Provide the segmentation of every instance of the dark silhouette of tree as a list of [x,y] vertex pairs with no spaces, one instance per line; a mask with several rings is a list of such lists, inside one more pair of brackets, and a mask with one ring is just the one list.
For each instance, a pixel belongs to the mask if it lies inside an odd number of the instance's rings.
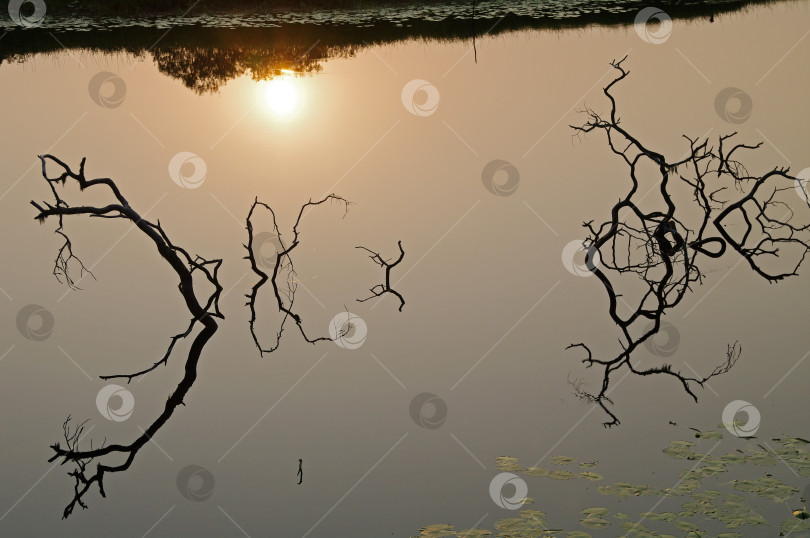
[[[296,220],[292,228],[292,239],[288,246],[285,242],[279,229],[274,210],[267,204],[255,199],[246,218],[246,227],[248,234],[248,242],[244,246],[248,253],[245,259],[249,260],[252,270],[259,278],[249,294],[244,295],[248,298],[247,305],[250,311],[249,327],[253,340],[261,355],[278,350],[287,319],[292,318],[306,342],[314,344],[321,341],[333,341],[345,336],[347,330],[341,330],[335,338],[325,337],[309,337],[304,330],[302,318],[293,310],[297,285],[296,274],[291,253],[300,243],[300,234],[299,227],[306,208],[318,206],[327,202],[336,202],[344,207],[344,216],[348,211],[350,203],[343,198],[334,194],[330,194],[318,201],[309,201],[301,206]],[[262,347],[255,328],[256,318],[256,302],[259,291],[269,281],[272,286],[278,310],[283,316],[273,344],[267,348]],[[272,234],[276,239],[277,251],[270,276],[257,261],[257,254],[254,247],[254,232],[253,217],[257,208],[265,208],[272,217]]]
[[[132,378],[151,371],[161,364],[166,364],[177,341],[190,335],[198,324],[203,327],[192,340],[185,362],[183,377],[168,398],[161,414],[134,440],[128,444],[103,444],[99,447],[80,448],[80,442],[86,421],[71,427],[71,416],[63,423],[64,447],[58,442],[51,446],[55,454],[48,461],[61,460],[61,464],[71,463],[76,467],[67,474],[75,479],[73,496],[63,513],[63,518],[70,516],[77,504],[86,510],[85,495],[95,483],[102,497],[106,497],[103,480],[106,474],[128,470],[139,451],[169,419],[184,399],[197,377],[197,366],[205,345],[219,328],[215,318],[224,318],[219,309],[219,298],[222,291],[217,274],[222,261],[218,259],[209,260],[197,255],[192,257],[185,249],[172,243],[161,224],[148,221],[132,208],[111,178],[86,179],[85,174],[85,157],[81,161],[78,172],[74,172],[66,163],[51,155],[41,155],[42,174],[54,197],[54,202],[30,203],[39,211],[35,218],[41,223],[54,216],[58,221],[56,232],[64,241],[55,262],[54,274],[74,289],[76,284],[69,274],[71,261],[85,273],[84,264],[74,255],[71,242],[64,229],[64,217],[78,215],[100,218],[128,220],[154,243],[159,254],[180,278],[178,288],[191,316],[190,324],[184,332],[173,337],[163,358],[147,368],[137,373],[102,376],[102,379],[126,378],[128,383]],[[68,180],[75,180],[81,190],[105,187],[112,193],[115,201],[103,206],[72,206],[60,196],[58,188],[63,187]],[[60,168],[62,173],[52,177],[46,172],[48,162]],[[107,457],[125,456],[124,462],[116,465],[106,463]],[[195,288],[195,276],[198,277],[198,287],[205,284],[209,288],[208,295]],[[91,469],[90,464],[98,458],[106,458]]]
[[357,302],[364,302],[375,297],[379,297],[385,293],[390,293],[396,296],[400,302],[399,310],[400,312],[406,303],[402,295],[391,287],[390,278],[391,270],[402,261],[405,253],[402,246],[401,241],[397,242],[400,253],[399,257],[392,263],[383,259],[380,254],[365,247],[361,246],[357,246],[356,248],[365,250],[372,255],[368,257],[381,267],[385,268],[385,282],[376,285],[368,290],[373,294],[365,299],[357,299]]
[[185,86],[198,94],[214,93],[231,80],[249,73],[252,79],[258,81],[271,79],[282,74],[284,70],[291,70],[298,74],[319,72],[322,68],[321,61],[333,57],[343,57],[354,54],[354,50],[337,47],[316,46],[308,50],[300,46],[291,46],[271,48],[239,47],[216,48],[184,47],[159,48],[150,52],[160,72],[173,78],[181,80]]
[[[704,258],[720,258],[730,249],[746,260],[753,271],[771,283],[796,274],[810,247],[810,223],[795,224],[795,211],[781,195],[786,192],[791,196],[798,181],[787,168],[777,167],[760,174],[749,172],[737,155],[762,146],[732,142],[736,133],[719,136],[716,149],[708,141],[683,135],[688,144],[687,156],[673,162],[647,146],[624,128],[618,115],[613,88],[630,74],[622,65],[626,58],[610,63],[618,73],[603,90],[611,105],[609,115],[604,117],[592,109],[584,109],[589,119],[581,126],[571,126],[577,136],[593,132],[605,133],[610,150],[629,166],[630,189],[612,208],[610,218],[597,226],[592,220],[583,224],[589,233],[582,246],[586,251],[585,264],[600,282],[608,298],[608,314],[621,331],[620,351],[607,358],[596,358],[585,343],[571,344],[568,348],[582,347],[587,356],[582,360],[587,368],[596,365],[603,369],[601,388],[595,393],[585,392],[580,381],[572,382],[577,395],[599,405],[609,417],[604,426],[618,425],[620,421],[607,405],[612,403],[607,394],[612,376],[625,367],[638,376],[665,375],[675,378],[690,396],[697,401],[693,388],[720,374],[728,372],[739,356],[738,345],[729,346],[725,361],[704,377],[685,375],[666,363],[650,368],[639,368],[630,361],[637,348],[660,330],[663,317],[680,303],[693,286],[700,285],[705,277],[699,265]],[[619,314],[618,300],[626,301],[613,285],[634,275],[643,288],[641,300],[629,315]],[[657,169],[656,182],[664,209],[645,212],[640,206],[639,181]],[[674,195],[677,191],[690,193],[695,203],[676,204]]]

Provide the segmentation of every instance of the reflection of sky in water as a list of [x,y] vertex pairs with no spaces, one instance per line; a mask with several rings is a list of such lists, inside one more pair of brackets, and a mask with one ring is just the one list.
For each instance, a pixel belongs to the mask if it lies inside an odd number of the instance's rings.
[[[6,462],[0,469],[0,533],[105,536],[116,527],[151,536],[239,535],[234,521],[248,534],[330,536],[412,535],[425,523],[491,527],[514,513],[494,505],[488,490],[499,456],[510,456],[527,465],[562,454],[586,462],[598,460],[603,482],[525,477],[536,509],[555,516],[548,523],[576,529],[584,506],[620,507],[594,489],[614,480],[665,488],[678,482],[683,461],[671,462],[660,451],[689,427],[714,429],[730,401],[750,401],[761,411],[760,442],[787,435],[810,437],[799,414],[806,408],[806,276],[768,287],[730,256],[707,265],[707,281],[669,320],[679,331],[678,358],[702,373],[720,360],[728,343],[740,339],[744,353],[734,370],[698,393],[697,405],[668,380],[627,378],[612,394],[622,427],[603,431],[601,414],[572,396],[566,377],[588,375],[566,345],[585,340],[595,349],[615,350],[616,341],[597,282],[574,275],[560,260],[564,247],[582,236],[581,221],[601,218],[627,185],[624,168],[596,136],[572,138],[568,124],[582,122],[582,105],[606,110],[599,88],[608,78],[607,60],[629,53],[630,76],[618,92],[621,120],[652,146],[675,158],[685,151],[680,133],[710,137],[736,128],[746,140],[767,141],[748,163],[755,170],[789,162],[795,172],[806,168],[807,71],[807,4],[801,2],[675,25],[667,42],[657,45],[643,42],[632,28],[519,33],[478,40],[478,65],[466,42],[407,42],[361,50],[354,58],[329,60],[315,76],[287,78],[299,99],[287,121],[268,110],[267,94],[248,76],[229,81],[218,93],[200,95],[127,54],[63,53],[0,66],[0,83],[9,99],[5,120],[16,132],[7,142],[0,217],[7,260],[0,271],[4,294],[0,425]],[[85,155],[89,174],[114,176],[132,204],[162,224],[177,243],[208,257],[222,257],[225,322],[202,356],[199,379],[176,414],[125,473],[106,478],[107,499],[90,496],[90,510],[57,520],[72,488],[65,469],[44,463],[67,414],[92,420],[94,441],[130,441],[158,414],[183,367],[180,355],[142,381],[125,385],[135,401],[131,416],[120,423],[100,416],[95,398],[104,385],[96,376],[148,366],[188,321],[173,280],[149,245],[117,220],[68,221],[75,246],[99,279],[82,281],[82,292],[68,293],[49,275],[57,241],[50,224],[34,225],[29,201],[47,198],[34,155],[48,150],[75,165]],[[243,295],[255,281],[244,265],[245,213],[256,196],[277,208],[280,226],[287,231],[302,203],[334,191],[354,203],[348,214],[328,205],[306,215],[296,261],[299,308],[307,328],[326,335],[333,316],[348,309],[366,322],[367,334],[361,347],[311,346],[290,334],[278,351],[260,359],[249,337]],[[394,276],[408,304],[400,313],[393,297],[357,304],[382,274],[355,246],[364,245],[392,256],[400,239],[407,254]],[[755,103],[749,121],[732,125],[718,117],[714,98],[724,87],[742,87]],[[54,317],[53,332],[42,342],[23,337],[15,327],[17,313],[27,304],[43,305]],[[88,83],[99,70],[117,73],[127,84],[121,105],[105,108],[88,97]],[[203,502],[178,492],[176,478],[187,465],[199,465],[213,475],[213,489]],[[482,184],[482,169],[498,158],[517,167],[520,182],[508,197]],[[401,90],[414,79],[430,82],[439,102],[424,116],[409,111]],[[417,425],[408,406],[421,393],[437,394],[446,404],[446,417],[423,411],[433,429]],[[195,178],[193,189],[169,176],[168,163],[182,151],[204,162],[179,178]],[[801,490],[807,481],[778,465],[766,469]],[[755,509],[778,524],[786,507],[769,501]],[[751,443],[726,435],[717,454],[743,450]],[[270,338],[275,320],[270,302],[262,304],[262,328]],[[297,460],[302,457],[306,479],[297,486]],[[94,194],[69,191],[71,201]],[[702,438],[700,451],[715,442]]]

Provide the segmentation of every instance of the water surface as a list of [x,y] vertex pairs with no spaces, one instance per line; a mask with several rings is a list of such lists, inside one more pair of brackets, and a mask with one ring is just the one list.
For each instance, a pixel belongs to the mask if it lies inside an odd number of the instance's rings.
[[[468,40],[408,40],[365,46],[318,59],[319,68],[301,76],[285,74],[279,62],[270,82],[238,62],[207,64],[229,67],[211,88],[195,88],[197,51],[169,48],[161,54],[79,48],[31,54],[0,65],[6,130],[0,220],[6,261],[2,266],[2,449],[0,523],[3,535],[168,536],[411,536],[429,522],[488,528],[515,513],[495,506],[488,493],[498,456],[513,456],[528,465],[558,455],[599,462],[605,480],[676,484],[681,467],[660,455],[671,439],[716,427],[728,402],[745,399],[761,411],[760,440],[807,432],[807,275],[768,285],[731,254],[707,265],[707,278],[671,317],[679,338],[674,364],[707,373],[722,359],[728,343],[740,341],[744,353],[732,372],[711,381],[694,403],[672,379],[627,377],[612,394],[622,425],[604,430],[602,412],[573,396],[568,376],[597,382],[567,345],[585,340],[595,349],[618,349],[599,283],[569,273],[561,258],[567,244],[583,237],[582,221],[603,219],[627,187],[626,169],[598,135],[576,138],[568,125],[582,123],[584,105],[604,112],[609,105],[599,90],[612,76],[608,61],[626,56],[631,74],[616,91],[623,124],[673,160],[686,151],[681,134],[704,137],[736,131],[742,140],[765,143],[745,161],[752,171],[787,165],[796,173],[808,167],[808,3],[788,2],[705,18],[675,19],[671,33],[661,45],[644,41],[631,26],[515,31]],[[221,257],[224,323],[203,354],[198,379],[182,406],[127,471],[106,478],[106,499],[91,493],[88,510],[59,519],[73,487],[66,468],[46,463],[67,415],[91,419],[93,442],[129,442],[151,423],[182,374],[182,355],[126,388],[134,395],[134,412],[124,422],[105,420],[95,406],[103,375],[140,369],[161,357],[170,336],[184,329],[189,318],[176,289],[176,279],[141,235],[119,220],[79,219],[66,222],[76,248],[98,279],[81,281],[82,291],[69,291],[51,276],[58,240],[52,223],[36,224],[29,201],[50,199],[35,155],[50,152],[75,166],[86,156],[88,175],[113,177],[135,208],[161,223],[177,244],[206,257]],[[312,346],[288,330],[278,351],[260,357],[250,337],[244,296],[255,282],[244,257],[245,217],[255,196],[275,207],[281,228],[289,230],[302,203],[334,192],[353,202],[348,213],[329,204],[305,216],[295,262],[301,283],[295,302],[308,329],[326,334],[331,318],[347,309],[364,320],[369,331],[362,346],[349,350],[328,342]],[[581,507],[613,504],[583,482],[527,481],[534,508],[554,515],[554,524],[577,529]],[[401,313],[393,296],[357,304],[383,274],[356,246],[362,245],[394,257],[399,240],[407,254],[393,276],[407,302]],[[205,467],[216,480],[210,498],[191,502],[177,491],[177,474],[190,463]],[[206,163],[205,179],[197,189],[182,188],[169,177],[169,162],[179,152],[193,152]],[[17,331],[17,314],[28,304],[43,305],[54,317],[53,332],[43,341],[30,340]],[[497,158],[515,165],[520,178],[514,194],[497,197],[482,183],[482,169]],[[425,391],[441,397],[448,417],[437,429],[421,428],[408,413],[412,399]],[[749,94],[754,106],[745,122],[729,124],[715,110],[716,95],[728,86]],[[439,100],[426,108],[423,94],[403,103],[403,88],[415,78],[431,83]],[[277,316],[267,295],[260,304],[262,334],[271,340]],[[126,85],[122,96],[109,83],[101,94],[90,91],[98,72],[111,72]],[[768,501],[757,509],[776,525],[789,515],[787,505]],[[778,466],[773,472],[802,491],[810,480]],[[719,451],[733,451],[750,443],[727,434]],[[68,188],[73,202],[105,200]],[[304,459],[304,484],[297,485],[297,459]],[[639,360],[660,360],[643,349]]]

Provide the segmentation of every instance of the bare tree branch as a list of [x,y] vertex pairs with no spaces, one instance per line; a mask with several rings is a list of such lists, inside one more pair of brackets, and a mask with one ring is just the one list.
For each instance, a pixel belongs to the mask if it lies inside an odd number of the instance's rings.
[[[253,340],[261,355],[275,351],[280,345],[281,337],[288,319],[292,318],[306,342],[314,344],[321,341],[333,341],[345,335],[345,331],[333,338],[327,337],[309,337],[304,330],[302,317],[293,310],[297,287],[296,274],[291,253],[300,243],[299,225],[306,209],[326,203],[327,201],[337,203],[344,207],[344,218],[351,203],[336,194],[330,194],[318,201],[309,201],[301,206],[296,220],[292,228],[292,239],[288,246],[285,242],[279,229],[274,210],[267,204],[255,198],[246,218],[246,228],[248,232],[248,242],[244,246],[249,254],[245,257],[250,263],[251,269],[259,278],[249,293],[245,295],[248,299],[247,305],[250,311],[249,327]],[[270,347],[262,347],[255,326],[257,317],[256,302],[259,291],[269,279],[272,286],[278,310],[282,315],[282,320],[277,331],[275,341]],[[270,276],[257,260],[254,243],[255,234],[253,221],[254,213],[259,208],[267,209],[272,218],[272,232],[277,239],[277,251]],[[278,283],[280,278],[284,278],[283,284]]]
[[396,296],[400,302],[399,310],[400,312],[406,303],[402,295],[391,287],[390,278],[391,270],[402,261],[405,253],[402,246],[401,241],[397,242],[400,253],[399,257],[392,263],[388,260],[384,260],[379,253],[362,246],[357,246],[356,248],[365,250],[371,254],[370,259],[385,269],[385,282],[376,285],[368,290],[373,294],[365,299],[357,299],[357,302],[364,302],[375,297],[379,297],[385,293],[390,293]]
[[[796,274],[810,247],[810,223],[794,224],[795,211],[778,195],[794,188],[798,180],[787,169],[778,167],[759,175],[753,174],[736,158],[736,154],[757,149],[762,145],[730,144],[735,133],[719,137],[717,151],[705,140],[683,136],[689,146],[686,156],[670,163],[663,154],[645,146],[621,125],[613,90],[630,72],[623,67],[626,57],[610,63],[618,73],[602,90],[612,106],[606,119],[590,108],[584,109],[587,119],[583,125],[571,126],[578,137],[593,132],[604,132],[611,151],[628,165],[631,184],[629,190],[612,208],[610,219],[596,226],[592,220],[583,224],[589,233],[582,245],[586,250],[586,266],[597,277],[608,297],[608,315],[621,331],[620,352],[607,358],[595,358],[586,344],[573,344],[568,348],[581,347],[588,353],[583,362],[588,367],[598,364],[603,370],[602,388],[594,394],[587,394],[587,399],[600,405],[609,416],[606,427],[619,424],[619,420],[605,404],[612,374],[625,366],[634,374],[642,376],[661,374],[675,377],[694,400],[693,385],[702,386],[710,378],[729,371],[739,355],[736,344],[730,349],[728,359],[705,377],[691,377],[675,371],[670,363],[640,370],[629,360],[638,347],[659,332],[664,315],[679,305],[694,285],[701,285],[705,276],[699,265],[701,258],[721,258],[729,247],[746,260],[755,272],[771,283]],[[614,279],[636,276],[644,290],[634,310],[627,316],[618,312],[618,299],[622,296],[614,287]],[[656,169],[659,195],[665,209],[646,212],[640,207],[639,180],[649,169]],[[673,193],[685,184],[698,208],[696,220],[694,207],[675,202]],[[769,268],[765,264],[779,258],[780,248],[790,251],[789,269]],[[743,233],[728,231],[737,221],[744,223]],[[586,394],[578,382],[574,390],[580,398]]]
[[[208,260],[198,256],[191,257],[187,251],[171,242],[159,222],[153,223],[145,219],[131,207],[114,182],[110,178],[85,179],[85,158],[81,161],[78,172],[73,172],[67,164],[52,155],[41,155],[42,174],[53,194],[55,202],[30,202],[39,211],[35,218],[41,222],[51,217],[58,218],[57,232],[65,239],[67,247],[63,246],[57,259],[57,278],[63,277],[68,286],[75,289],[75,280],[71,277],[68,263],[73,256],[70,241],[63,227],[63,217],[75,215],[108,218],[122,218],[131,222],[154,243],[159,255],[170,265],[179,278],[178,288],[191,315],[191,323],[186,331],[172,338],[168,349],[163,358],[150,367],[134,374],[103,376],[102,380],[120,377],[129,379],[144,374],[167,362],[176,342],[190,335],[197,323],[203,326],[193,339],[184,366],[184,375],[167,400],[163,412],[130,444],[104,444],[100,447],[79,448],[85,421],[70,429],[70,416],[63,425],[65,447],[57,442],[51,446],[55,454],[48,461],[61,460],[60,464],[71,463],[76,467],[68,474],[75,479],[73,498],[63,512],[63,518],[70,516],[76,506],[87,508],[84,497],[95,483],[102,497],[106,496],[103,479],[107,473],[124,471],[130,467],[138,452],[168,420],[184,399],[197,377],[197,366],[204,347],[218,329],[216,318],[223,318],[218,305],[221,289],[217,275],[222,260]],[[115,202],[105,206],[70,206],[60,195],[56,188],[61,182],[63,186],[68,179],[75,180],[82,191],[89,188],[106,187],[113,195]],[[202,275],[204,281],[213,289],[201,304],[199,292],[195,291],[194,274]],[[116,465],[98,462],[94,471],[87,467],[95,459],[114,455],[125,456],[124,462]],[[63,171],[56,177],[49,177],[46,169],[49,161]],[[68,252],[66,259],[62,251]]]

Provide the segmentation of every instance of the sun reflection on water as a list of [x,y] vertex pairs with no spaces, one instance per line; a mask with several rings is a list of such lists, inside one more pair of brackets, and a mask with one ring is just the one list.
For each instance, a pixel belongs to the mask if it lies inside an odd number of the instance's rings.
[[301,108],[300,89],[294,76],[294,71],[284,69],[282,74],[262,83],[261,90],[262,97],[267,108],[274,116],[281,118],[289,118],[295,115]]

